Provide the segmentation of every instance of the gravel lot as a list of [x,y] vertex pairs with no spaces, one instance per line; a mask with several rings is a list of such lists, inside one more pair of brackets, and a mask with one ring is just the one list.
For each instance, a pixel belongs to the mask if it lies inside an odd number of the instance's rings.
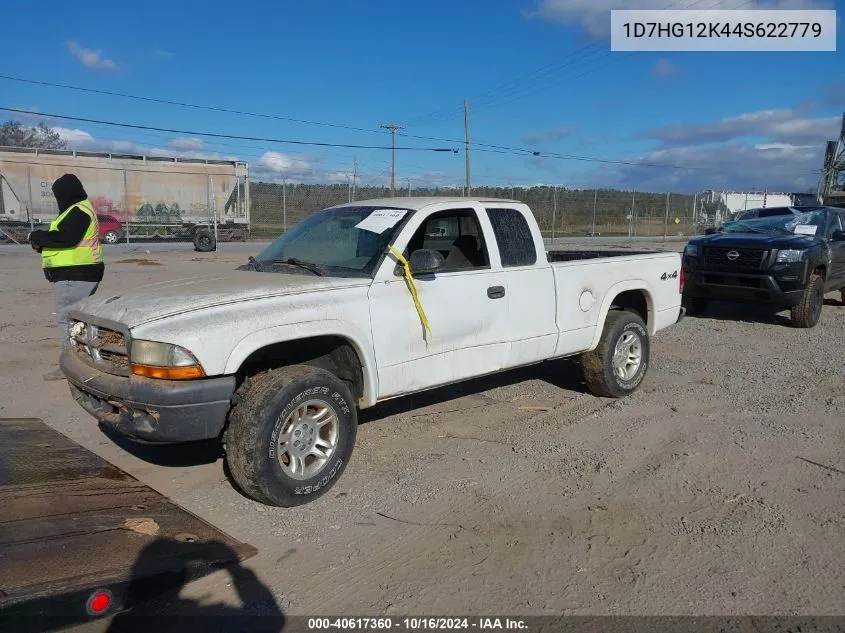
[[[224,474],[218,448],[211,443],[173,449],[117,445],[73,402],[65,384],[42,381],[58,354],[51,292],[32,250],[0,248],[2,306],[0,336],[5,351],[0,362],[0,417],[38,417],[222,529],[261,550],[247,564],[273,592],[285,615],[554,614],[845,614],[845,309],[832,294],[818,326],[810,331],[790,328],[784,314],[718,305],[704,318],[690,318],[658,335],[653,343],[652,365],[640,391],[622,402],[596,398],[584,392],[573,362],[555,362],[388,403],[364,413],[351,466],[328,495],[299,509],[273,509],[251,502],[233,491]],[[215,253],[151,252],[135,246],[108,248],[107,276],[99,292],[114,292],[147,282],[231,268],[246,259],[243,249]],[[221,572],[188,586],[182,594],[204,602],[236,602],[228,576]],[[683,242],[667,242],[658,248],[680,248]]]

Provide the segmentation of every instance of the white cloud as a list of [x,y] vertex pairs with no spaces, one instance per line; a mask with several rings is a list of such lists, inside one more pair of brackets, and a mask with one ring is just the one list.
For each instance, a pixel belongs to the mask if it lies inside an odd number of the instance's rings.
[[[538,0],[535,9],[527,14],[528,18],[540,19],[548,22],[579,26],[596,39],[608,36],[610,29],[610,9],[627,9],[660,10],[667,9],[667,0]],[[749,5],[743,5],[741,9],[786,9],[833,8],[833,3],[829,0],[755,0]],[[737,0],[718,0],[699,7],[693,0],[684,2],[673,8],[682,9],[688,7],[692,10],[716,10],[737,8]]]
[[659,78],[664,78],[673,76],[678,74],[679,70],[677,66],[669,60],[665,58],[660,58],[654,65],[651,70],[652,76]]
[[115,70],[119,67],[112,59],[104,57],[101,50],[88,49],[82,46],[75,40],[70,40],[67,43],[68,51],[81,62],[85,67],[95,70]]
[[644,131],[639,137],[661,141],[665,145],[698,145],[712,143],[725,142],[745,137],[759,137],[775,142],[795,143],[800,144],[817,143],[821,146],[828,138],[834,138],[839,133],[840,117],[810,118],[799,116],[793,109],[777,109],[752,112],[708,122],[667,126]]
[[59,127],[54,127],[53,130],[58,133],[60,137],[70,145],[83,145],[92,142],[94,139],[89,133],[79,129],[71,129]]
[[816,186],[824,147],[816,144],[804,145],[784,143],[750,143],[732,142],[714,146],[666,147],[648,152],[635,160],[645,163],[697,167],[689,170],[621,165],[601,170],[589,179],[593,186],[635,188],[640,190],[690,192],[708,189],[730,189],[737,190],[760,189],[803,192]]
[[168,142],[167,146],[172,149],[178,151],[199,151],[203,149],[204,143],[200,138],[177,138]]

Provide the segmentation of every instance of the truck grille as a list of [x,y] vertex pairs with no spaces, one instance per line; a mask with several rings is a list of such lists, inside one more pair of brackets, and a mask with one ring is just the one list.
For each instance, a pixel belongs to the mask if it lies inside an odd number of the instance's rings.
[[751,249],[720,247],[709,247],[705,249],[705,263],[718,266],[727,266],[739,268],[759,269],[762,263],[765,251],[761,249]]
[[73,320],[69,321],[69,333],[72,346],[87,362],[108,372],[127,376],[129,372],[129,365],[128,350],[126,338],[123,334],[115,330],[80,321]]

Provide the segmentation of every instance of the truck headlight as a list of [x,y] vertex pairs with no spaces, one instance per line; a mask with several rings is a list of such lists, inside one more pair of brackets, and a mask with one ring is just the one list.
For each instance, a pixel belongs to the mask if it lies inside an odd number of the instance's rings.
[[803,255],[804,251],[795,249],[786,249],[778,251],[776,261],[779,263],[792,263],[800,261]]
[[150,378],[173,380],[185,380],[205,377],[205,372],[196,358],[189,350],[173,344],[144,340],[133,340],[131,347],[130,358],[131,371],[135,375]]
[[698,257],[698,245],[690,244],[686,244],[684,251],[684,256],[694,257]]

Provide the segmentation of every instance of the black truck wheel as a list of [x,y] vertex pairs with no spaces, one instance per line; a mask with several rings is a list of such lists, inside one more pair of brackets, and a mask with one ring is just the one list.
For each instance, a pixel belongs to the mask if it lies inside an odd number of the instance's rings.
[[709,301],[707,298],[699,297],[683,297],[682,303],[687,310],[687,314],[693,316],[705,313],[709,305]]
[[791,308],[791,321],[793,326],[799,328],[812,328],[819,322],[824,301],[824,277],[816,273],[812,273],[809,278],[802,297],[800,303]]
[[624,310],[613,310],[608,313],[601,338],[596,349],[582,354],[580,360],[582,375],[589,389],[594,395],[615,398],[621,398],[634,392],[640,385],[646,373],[650,359],[650,339],[644,322],[636,313]]
[[216,250],[216,242],[213,234],[209,229],[201,228],[195,231],[193,239],[193,242],[195,250],[201,252],[208,252]]
[[296,365],[267,372],[245,382],[237,394],[237,403],[231,412],[225,436],[226,461],[230,474],[239,488],[248,496],[267,505],[291,507],[310,502],[325,493],[337,481],[351,458],[357,432],[357,412],[354,399],[345,383],[328,371],[306,365]]

